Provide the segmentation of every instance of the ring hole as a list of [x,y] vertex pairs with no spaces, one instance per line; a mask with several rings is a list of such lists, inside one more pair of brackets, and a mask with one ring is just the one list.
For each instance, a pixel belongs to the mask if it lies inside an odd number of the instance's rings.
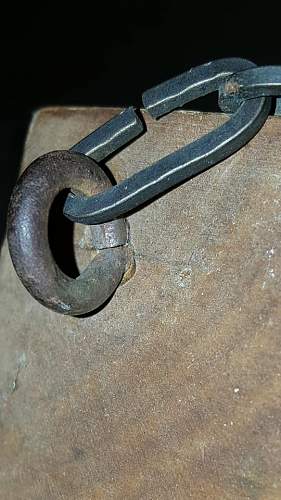
[[56,196],[53,202],[49,213],[48,228],[48,234],[50,249],[54,259],[61,271],[71,278],[76,278],[79,276],[79,272],[76,261],[74,251],[74,223],[72,222],[63,215],[63,207],[67,196],[70,190],[69,189],[65,189]]

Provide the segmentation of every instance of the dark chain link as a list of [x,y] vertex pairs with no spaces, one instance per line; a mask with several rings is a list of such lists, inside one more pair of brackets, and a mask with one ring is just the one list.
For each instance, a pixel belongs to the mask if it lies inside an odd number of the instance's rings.
[[[245,145],[258,131],[265,122],[270,110],[271,102],[270,96],[278,96],[281,92],[281,67],[266,67],[258,68],[250,61],[235,58],[217,60],[190,70],[145,92],[142,97],[145,108],[155,119],[191,101],[214,91],[219,91],[219,104],[222,111],[233,113],[229,121],[215,130],[139,172],[108,190],[93,197],[86,197],[70,194],[64,208],[65,215],[74,221],[86,224],[95,224],[112,220],[137,208],[168,190],[200,173],[226,158]],[[106,158],[107,155],[141,133],[141,124],[133,109],[129,109],[106,124],[71,149],[91,156],[95,159]],[[93,149],[88,148],[91,141],[96,145]]]

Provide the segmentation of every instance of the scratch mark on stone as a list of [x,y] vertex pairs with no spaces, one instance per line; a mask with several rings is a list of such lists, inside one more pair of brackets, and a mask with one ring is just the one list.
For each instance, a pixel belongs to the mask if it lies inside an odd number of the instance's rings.
[[268,282],[268,278],[270,279],[274,279],[275,277],[275,272],[273,266],[272,268],[272,264],[271,260],[275,253],[275,251],[273,247],[266,251],[266,255],[268,259],[267,262],[266,273],[267,277],[266,278],[263,282],[262,285],[262,289],[266,289],[265,288]]
[[12,382],[10,386],[10,394],[13,394],[18,388],[18,381],[20,372],[22,368],[26,367],[27,364],[26,355],[24,351],[19,357],[15,375]]

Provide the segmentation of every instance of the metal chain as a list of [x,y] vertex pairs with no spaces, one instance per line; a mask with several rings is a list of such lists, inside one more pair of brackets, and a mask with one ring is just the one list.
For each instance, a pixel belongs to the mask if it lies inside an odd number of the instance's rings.
[[[117,218],[139,207],[170,189],[200,173],[226,158],[245,145],[258,131],[265,122],[270,110],[271,102],[270,96],[281,94],[281,67],[269,67],[257,68],[252,62],[238,58],[217,60],[190,70],[145,92],[143,96],[144,108],[156,119],[191,101],[214,91],[219,91],[219,104],[222,111],[234,113],[227,123],[183,148],[167,156],[106,191],[94,197],[77,196],[70,193],[65,203],[64,214],[73,221],[88,224],[96,224]],[[125,140],[130,140],[140,133],[142,125],[135,114],[133,120],[133,109],[130,108],[104,126],[107,132],[112,128],[115,132],[114,138],[104,142],[97,148],[97,143],[100,138],[108,138],[108,135],[103,135],[103,126],[85,140],[73,146],[72,150],[88,154],[97,160],[106,157],[107,153],[117,149],[116,135],[119,139],[118,148]],[[89,144],[92,140],[96,147],[90,151]]]
[[[11,256],[17,273],[26,288],[40,303],[60,313],[76,315],[86,313],[100,307],[114,292],[126,271],[128,261],[126,221],[120,217],[223,160],[245,145],[258,131],[267,119],[271,105],[271,96],[279,96],[281,92],[281,67],[266,67],[258,68],[250,61],[234,58],[215,61],[190,70],[145,92],[142,97],[144,106],[153,118],[158,118],[191,101],[218,90],[221,111],[234,113],[227,122],[190,144],[172,153],[118,184],[113,186],[97,163],[123,147],[144,132],[144,123],[133,107],[129,108],[77,143],[68,151],[51,152],[35,160],[26,170],[16,184],[11,199],[8,217],[8,239]],[[64,214],[73,221],[90,225],[103,224],[91,228],[93,245],[98,254],[76,280],[66,276],[58,267],[52,256],[48,240],[48,215],[54,199],[59,191],[66,188],[71,189],[64,206]],[[276,111],[281,110],[281,101],[277,100]]]

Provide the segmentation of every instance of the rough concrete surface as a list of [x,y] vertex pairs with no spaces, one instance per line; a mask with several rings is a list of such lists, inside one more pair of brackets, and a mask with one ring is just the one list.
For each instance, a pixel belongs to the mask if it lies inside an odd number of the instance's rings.
[[[281,118],[269,118],[255,139],[229,159],[164,196],[129,218],[137,270],[130,280],[118,289],[111,301],[95,315],[82,318],[60,316],[39,305],[21,285],[12,267],[6,243],[0,252],[0,500],[107,499],[281,499],[281,247],[281,140]],[[219,114],[176,112],[156,122],[145,115],[148,132],[109,161],[108,165],[118,181],[211,129],[227,118]],[[23,162],[24,166],[44,152],[68,147],[115,114],[118,110],[97,108],[53,108],[40,110],[34,117],[27,139]]]

